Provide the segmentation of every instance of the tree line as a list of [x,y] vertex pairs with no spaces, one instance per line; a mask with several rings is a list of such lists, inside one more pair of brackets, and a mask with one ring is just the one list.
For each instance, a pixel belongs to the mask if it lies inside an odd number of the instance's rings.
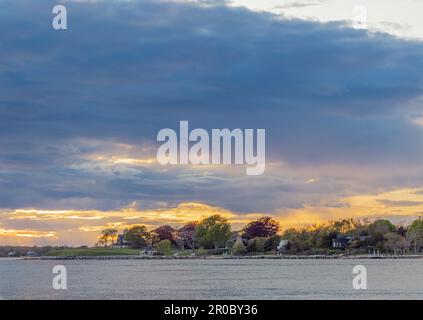
[[[387,219],[379,219],[372,222],[367,220],[343,219],[315,225],[297,228],[289,228],[281,231],[279,222],[267,216],[262,217],[249,223],[237,232],[232,231],[229,221],[221,215],[212,215],[200,221],[192,221],[179,228],[174,228],[169,225],[164,225],[150,231],[144,225],[135,225],[124,232],[121,242],[133,248],[155,248],[160,254],[169,254],[174,250],[206,250],[217,253],[229,250],[235,254],[241,254],[274,252],[281,249],[280,243],[284,243],[283,252],[293,254],[328,254],[343,251],[351,253],[366,253],[370,251],[376,251],[397,254],[404,254],[410,252],[423,252],[423,220],[419,219],[407,226],[397,226]],[[102,231],[97,246],[108,246],[116,243],[118,235],[118,230],[109,228]]]

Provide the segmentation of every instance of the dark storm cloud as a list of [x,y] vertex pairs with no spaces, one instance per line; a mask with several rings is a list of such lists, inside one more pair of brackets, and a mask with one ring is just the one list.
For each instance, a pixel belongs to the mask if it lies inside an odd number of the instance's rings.
[[129,176],[115,170],[106,175],[93,169],[81,170],[84,155],[97,149],[71,145],[74,140],[92,139],[137,145],[143,142],[154,143],[158,130],[167,127],[177,127],[179,120],[189,120],[192,127],[215,128],[266,128],[269,161],[282,161],[290,165],[346,165],[377,164],[381,166],[414,165],[422,161],[422,128],[409,122],[409,114],[420,113],[413,101],[422,95],[423,65],[423,43],[405,41],[382,34],[369,35],[363,31],[344,28],[340,25],[279,19],[275,16],[222,6],[203,6],[155,1],[131,1],[67,2],[69,30],[56,32],[51,27],[53,1],[17,1],[0,1],[0,185],[4,191],[0,196],[0,207],[38,206],[70,206],[114,208],[139,199],[147,202],[195,200],[225,205],[240,210],[270,210],[280,206],[299,206],[304,194],[312,193],[315,200],[326,191],[346,183],[331,181],[331,187],[320,185],[320,191],[309,186],[303,187],[292,181],[274,181],[269,177],[247,182],[221,176],[197,178],[187,176],[185,171],[166,173],[151,169],[134,169]]

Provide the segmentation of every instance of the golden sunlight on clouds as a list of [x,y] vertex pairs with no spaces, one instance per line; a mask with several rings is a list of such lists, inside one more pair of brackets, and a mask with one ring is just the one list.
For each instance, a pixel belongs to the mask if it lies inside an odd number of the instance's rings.
[[307,180],[306,183],[314,183],[318,181],[318,180],[314,178],[311,178]]
[[[91,245],[95,243],[100,231],[106,228],[115,228],[119,230],[139,224],[146,225],[150,230],[162,224],[169,224],[175,227],[181,226],[189,221],[200,220],[210,215],[219,214],[229,219],[234,230],[239,230],[248,222],[267,213],[236,213],[226,209],[201,203],[187,202],[174,207],[167,207],[141,210],[131,207],[113,211],[102,211],[90,210],[86,211],[68,210],[52,210],[20,209],[12,211],[4,211],[0,216],[0,244],[18,244]],[[423,213],[423,189],[416,188],[395,190],[374,195],[359,195],[342,198],[336,202],[317,206],[305,205],[301,208],[295,209],[282,209],[272,216],[280,221],[283,228],[303,226],[343,218],[388,218],[398,223],[406,223],[415,219]]]
[[89,220],[97,220],[113,218],[120,218],[124,220],[135,220],[142,219],[144,223],[166,222],[171,223],[183,223],[192,220],[193,218],[200,219],[212,214],[219,214],[228,218],[235,215],[228,210],[199,203],[182,203],[177,206],[170,208],[161,208],[149,210],[139,210],[132,208],[126,208],[116,211],[97,211],[93,210],[89,211],[65,210],[48,210],[26,209],[18,209],[8,214],[11,220],[23,219],[26,220],[57,220],[66,219]]
[[56,236],[55,232],[42,232],[31,230],[24,230],[4,229],[0,228],[0,238],[3,237],[11,237],[36,238],[47,238],[54,237]]
[[386,192],[374,195],[357,195],[340,199],[334,204],[325,204],[318,206],[305,206],[301,208],[292,210],[283,210],[276,216],[280,221],[282,226],[285,227],[308,225],[342,218],[371,219],[384,218],[391,219],[399,223],[407,223],[423,215],[423,189],[416,188],[414,189],[403,189]]
[[[28,239],[27,244],[63,244],[80,245],[87,244],[87,238],[90,245],[95,243],[100,231],[106,228],[114,228],[121,230],[139,224],[146,225],[150,230],[162,224],[169,224],[173,226],[181,226],[189,221],[202,219],[210,215],[219,214],[229,219],[235,227],[240,227],[252,218],[260,216],[259,214],[253,215],[241,215],[222,208],[200,203],[188,202],[190,203],[182,203],[175,207],[171,207],[142,210],[130,207],[115,211],[77,210],[53,210],[21,209],[3,212],[0,216],[2,225],[11,227],[1,229],[0,236],[0,244],[13,244],[13,236],[33,235],[33,237],[44,238],[37,241]],[[22,228],[16,231],[17,225]],[[47,239],[57,235],[55,239]]]
[[147,158],[143,159],[139,158],[132,158],[120,157],[116,156],[108,157],[97,156],[92,160],[103,162],[114,164],[116,165],[121,164],[139,166],[144,166],[153,164],[157,163],[157,159],[155,158]]

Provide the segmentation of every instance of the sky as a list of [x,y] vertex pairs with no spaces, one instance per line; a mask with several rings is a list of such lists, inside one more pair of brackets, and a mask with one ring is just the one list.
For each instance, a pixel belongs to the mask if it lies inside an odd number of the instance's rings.
[[[144,1],[94,0],[54,1],[0,0],[0,245],[93,245],[102,229],[110,227],[120,229],[141,223],[152,229],[161,224],[176,226],[217,213],[227,217],[235,230],[261,215],[272,215],[283,227],[307,225],[346,217],[365,219],[388,218],[399,224],[406,224],[423,214],[423,41],[422,2],[410,0],[362,1],[303,0],[293,1],[261,0]],[[158,131],[164,128],[178,129],[180,120],[188,120],[191,128],[266,128],[266,170],[262,176],[247,176],[243,165],[182,165],[162,166],[156,161]],[[68,11],[68,29],[59,31],[51,27],[53,5],[64,4]],[[354,25],[355,7],[364,5],[367,15],[365,28]]]

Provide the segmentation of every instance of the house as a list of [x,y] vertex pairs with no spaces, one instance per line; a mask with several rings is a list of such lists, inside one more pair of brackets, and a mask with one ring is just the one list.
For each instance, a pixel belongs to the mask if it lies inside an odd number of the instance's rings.
[[158,255],[158,252],[156,250],[152,249],[146,249],[143,251],[141,252],[145,255],[152,256]]
[[359,237],[359,241],[363,241],[362,242],[366,241],[366,240],[371,238],[371,236],[365,235],[360,235]]
[[[231,236],[230,238],[225,245],[222,245],[218,247],[222,249],[227,248],[231,248],[235,242],[236,242],[239,237],[242,237],[242,235],[241,231],[233,231],[231,232]],[[246,243],[246,240],[241,238],[245,246]]]
[[129,230],[125,229],[122,234],[118,234],[116,242],[113,245],[113,247],[118,248],[129,248],[131,246],[129,242],[125,241],[125,236],[128,231]]
[[27,252],[26,251],[26,256],[29,257],[35,257],[39,256],[37,252],[31,250]]
[[332,247],[334,248],[341,249],[345,249],[351,241],[352,239],[351,237],[339,236],[335,239],[332,239]]
[[282,252],[286,251],[289,245],[289,240],[281,239],[278,246],[277,247],[278,252]]

